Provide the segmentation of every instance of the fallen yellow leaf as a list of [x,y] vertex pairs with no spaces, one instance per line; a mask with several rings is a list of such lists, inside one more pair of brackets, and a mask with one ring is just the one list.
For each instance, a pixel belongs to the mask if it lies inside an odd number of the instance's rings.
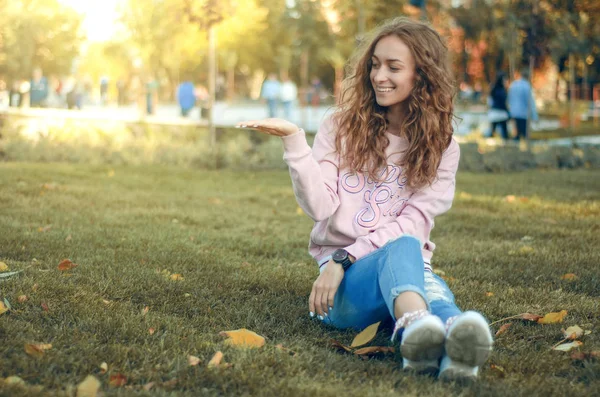
[[516,196],[512,195],[509,195],[505,197],[505,201],[508,201],[506,202],[511,203],[515,201],[516,200]]
[[99,368],[100,368],[100,372],[101,374],[105,374],[108,370],[108,366],[106,362],[102,362]]
[[563,280],[572,281],[577,279],[578,277],[578,276],[572,273],[568,273],[561,276],[562,281]]
[[379,326],[381,322],[376,323],[371,325],[366,328],[356,336],[351,344],[351,347],[358,347],[366,344],[373,340],[376,335]]
[[492,292],[486,292],[486,297],[490,297],[494,296],[494,293]]
[[37,358],[42,357],[45,351],[51,349],[53,345],[49,344],[25,344],[24,347],[25,352],[29,355]]
[[230,338],[225,341],[226,344],[231,346],[248,347],[256,348],[257,347],[262,347],[265,343],[265,338],[257,334],[252,331],[242,328],[242,329],[230,331],[223,331],[219,334],[223,336]]
[[20,295],[18,298],[18,302],[21,303],[23,303],[27,301],[28,299],[26,295]]
[[536,321],[540,324],[545,324],[562,323],[565,317],[568,313],[566,310],[562,310],[559,312],[552,312],[547,314],[542,318]]
[[567,352],[573,349],[583,345],[583,342],[578,341],[574,341],[572,342],[563,344],[556,346],[553,347],[552,350],[564,351]]
[[201,360],[197,357],[192,355],[187,355],[188,363],[191,366],[195,366],[199,364]]
[[77,387],[77,394],[76,392],[77,397],[96,397],[99,389],[101,385],[100,381],[95,377],[89,374]]
[[592,332],[588,330],[585,331],[577,325],[575,325],[562,330],[565,339],[569,339],[573,340],[585,335],[588,335]]
[[63,271],[69,270],[78,266],[79,265],[74,263],[68,259],[64,259],[59,263],[58,268],[58,270]]
[[523,254],[529,254],[534,252],[535,251],[533,247],[529,246],[522,246],[518,251],[518,253]]
[[149,328],[148,332],[149,332],[150,335],[153,335],[155,333],[155,329],[153,328]]
[[143,317],[144,316],[148,313],[149,309],[149,308],[150,307],[146,306],[142,309],[141,313]]
[[7,385],[26,385],[26,382],[21,378],[17,376],[10,376],[4,379],[4,383]]
[[207,367],[217,367],[220,365],[223,358],[223,354],[221,351],[217,351],[213,356],[207,365]]
[[297,207],[296,213],[298,214],[296,215],[303,215],[304,213],[304,212],[301,207]]
[[0,315],[5,313],[10,310],[8,308],[4,303],[5,302],[0,301]]
[[0,262],[0,272],[8,271],[9,269],[8,265],[4,262]]
[[387,353],[394,353],[395,351],[394,347],[386,346],[368,346],[370,347],[366,347],[355,350],[353,353],[360,356],[367,356],[374,355],[380,353],[386,354]]
[[172,274],[171,276],[170,274],[170,279],[176,281],[180,280],[184,280],[184,277],[180,274]]

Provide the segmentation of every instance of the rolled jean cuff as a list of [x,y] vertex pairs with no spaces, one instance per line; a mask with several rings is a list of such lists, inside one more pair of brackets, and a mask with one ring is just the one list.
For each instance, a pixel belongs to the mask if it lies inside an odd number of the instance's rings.
[[390,292],[390,298],[387,302],[388,308],[394,320],[396,320],[395,316],[395,312],[394,308],[395,300],[401,293],[408,292],[414,292],[418,294],[423,299],[426,304],[428,311],[431,311],[431,307],[423,289],[413,285],[400,285],[402,286],[394,287]]

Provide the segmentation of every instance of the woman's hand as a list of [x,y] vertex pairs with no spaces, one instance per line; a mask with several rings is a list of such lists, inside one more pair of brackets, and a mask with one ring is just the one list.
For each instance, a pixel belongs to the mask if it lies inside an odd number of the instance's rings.
[[236,125],[237,128],[247,128],[256,130],[265,133],[269,135],[277,136],[281,137],[291,135],[299,131],[299,127],[292,123],[286,120],[277,118],[267,118],[269,119],[257,120],[251,120],[238,123]]
[[324,316],[328,315],[329,308],[333,308],[335,295],[344,276],[344,271],[341,264],[337,263],[332,260],[330,260],[327,264],[325,269],[313,284],[312,290],[309,299],[309,309],[312,314],[316,313],[319,315]]

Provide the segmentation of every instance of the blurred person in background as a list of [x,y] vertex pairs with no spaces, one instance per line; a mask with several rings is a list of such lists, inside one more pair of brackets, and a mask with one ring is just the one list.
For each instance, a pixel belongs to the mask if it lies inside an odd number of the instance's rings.
[[538,121],[538,116],[531,86],[529,82],[529,71],[526,67],[515,73],[516,80],[511,83],[508,92],[508,106],[511,117],[515,120],[515,124],[517,133],[514,139],[518,142],[521,138],[528,139],[528,120]]
[[268,114],[270,118],[276,117],[277,113],[277,102],[280,95],[281,85],[274,73],[270,73],[265,81],[264,81],[261,93],[261,97],[266,101],[268,109]]
[[177,91],[177,100],[180,107],[182,117],[187,117],[195,105],[196,100],[194,84],[188,79],[179,84]]
[[33,73],[33,77],[30,84],[30,107],[46,107],[49,93],[49,86],[47,78],[43,74],[42,70],[39,68],[35,68]]
[[283,82],[281,85],[280,99],[282,103],[284,112],[284,117],[289,120],[291,119],[291,116],[293,104],[296,101],[298,93],[297,86],[289,77],[285,77]]
[[493,137],[498,126],[500,134],[504,142],[509,141],[507,123],[510,117],[508,110],[507,102],[506,76],[503,72],[499,72],[487,98],[489,108],[487,116],[488,120],[491,124],[489,137]]

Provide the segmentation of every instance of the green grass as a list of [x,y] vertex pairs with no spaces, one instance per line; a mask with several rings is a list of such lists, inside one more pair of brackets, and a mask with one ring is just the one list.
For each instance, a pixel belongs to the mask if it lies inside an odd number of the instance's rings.
[[[240,395],[275,396],[304,396],[489,395],[506,396],[591,395],[600,389],[599,362],[574,362],[568,353],[549,350],[561,337],[561,328],[576,324],[593,332],[583,339],[582,351],[600,350],[600,292],[599,255],[600,172],[591,170],[532,172],[505,174],[459,174],[455,208],[437,220],[432,239],[437,243],[433,266],[444,271],[461,307],[481,311],[492,321],[524,312],[543,314],[564,309],[569,311],[564,324],[542,325],[517,321],[496,340],[495,349],[476,384],[467,387],[401,373],[392,356],[366,361],[334,351],[328,344],[330,337],[349,344],[356,332],[328,329],[308,317],[307,297],[318,270],[306,252],[311,220],[299,214],[286,171],[248,172],[184,170],[164,167],[118,167],[58,164],[0,163],[0,258],[13,270],[25,269],[20,275],[0,283],[1,295],[12,303],[13,311],[0,315],[0,378],[16,375],[28,382],[25,388],[0,384],[0,396],[72,395],[75,386],[91,373],[98,377],[106,396],[147,395],[157,396]],[[266,346],[257,350],[241,350],[226,346],[218,332],[246,327],[268,338]],[[24,343],[52,343],[53,347],[38,359],[24,353]],[[209,369],[206,364],[219,349],[233,368]],[[109,387],[109,376],[119,373],[127,377],[127,387]],[[61,259],[69,258],[80,266],[63,274],[56,268]],[[172,281],[159,272],[163,270],[183,275],[184,280]],[[188,353],[203,360],[194,368],[187,364]],[[375,342],[386,343],[390,330],[381,330]],[[275,348],[280,343],[298,353],[294,357]],[[560,280],[564,273],[576,273],[576,281]],[[156,384],[149,393],[140,389],[148,381]],[[101,375],[98,366],[108,362],[109,372]],[[16,299],[23,294],[29,297],[23,304]],[[507,195],[518,196],[512,203],[504,199]],[[533,251],[518,251],[527,244]]]

